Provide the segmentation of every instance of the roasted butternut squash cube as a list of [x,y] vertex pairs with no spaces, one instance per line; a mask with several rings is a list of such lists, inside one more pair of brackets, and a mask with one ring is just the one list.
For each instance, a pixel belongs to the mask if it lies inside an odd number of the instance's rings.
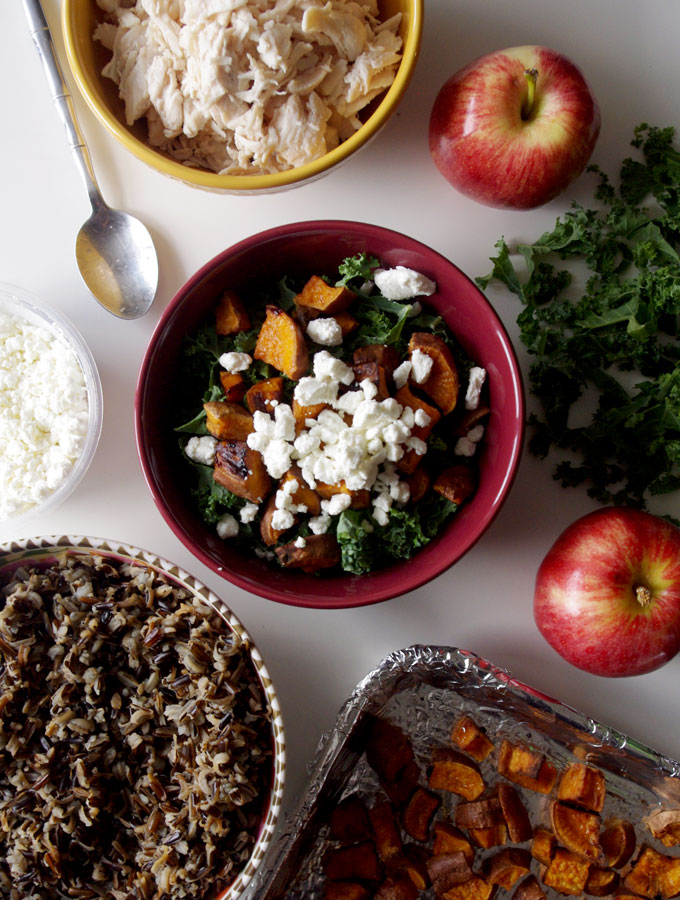
[[254,428],[252,415],[240,404],[223,401],[211,401],[203,404],[206,415],[206,427],[210,434],[220,440],[232,439],[241,441],[245,441]]
[[457,404],[460,383],[456,364],[450,349],[444,341],[436,335],[425,332],[415,332],[409,340],[409,350],[412,357],[418,350],[432,359],[432,366],[428,378],[418,386],[430,396],[444,415],[451,413]]
[[665,900],[675,896],[680,893],[680,859],[667,856],[648,846],[644,846],[625,878],[623,883],[626,889],[648,898],[659,896]]
[[296,432],[299,434],[306,426],[305,424],[307,419],[311,419],[316,420],[320,413],[327,408],[327,404],[323,403],[314,404],[305,406],[300,404],[297,400],[293,399],[292,408],[296,424]]
[[226,402],[241,403],[244,397],[246,390],[246,385],[242,375],[238,373],[230,373],[222,370],[219,375]]
[[270,492],[272,483],[260,453],[249,448],[245,441],[230,439],[217,443],[215,454],[213,477],[216,482],[237,496],[259,504],[267,497]]
[[313,516],[319,515],[320,511],[320,498],[316,491],[310,488],[306,483],[298,466],[294,465],[285,474],[280,482],[281,489],[292,480],[297,481],[298,485],[291,497],[292,502],[296,505],[306,507],[306,513]]
[[539,883],[535,875],[531,874],[524,879],[516,888],[512,896],[512,900],[546,900],[546,895]]
[[592,862],[600,862],[605,860],[599,843],[601,820],[598,814],[568,806],[560,801],[552,801],[550,809],[552,827],[558,842],[568,849],[585,857]]
[[254,358],[269,364],[292,380],[298,380],[309,371],[309,357],[304,335],[298,323],[279,307],[269,304],[266,308],[266,318],[260,329],[253,354]]
[[586,884],[585,892],[590,895],[598,897],[608,896],[614,893],[618,886],[620,879],[619,875],[613,868],[591,866]]
[[504,848],[486,859],[484,863],[484,875],[487,881],[505,889],[509,890],[522,878],[529,874],[531,863],[531,854],[523,848]]
[[379,401],[387,399],[390,395],[390,393],[384,368],[377,363],[373,362],[354,363],[353,368],[355,379],[358,383],[367,380],[374,384],[377,392],[375,398]]
[[423,891],[429,886],[430,882],[427,870],[428,852],[425,847],[415,844],[409,842],[403,845],[403,853],[399,856],[390,861],[390,866],[395,869],[406,874],[410,879],[418,891]]
[[493,749],[493,743],[469,715],[463,715],[455,721],[451,734],[451,740],[456,746],[477,761],[481,762],[489,756]]
[[330,285],[318,276],[314,275],[308,279],[301,292],[293,299],[296,305],[315,309],[327,314],[332,315],[346,310],[356,297],[356,294],[345,286],[337,287]]
[[600,835],[600,844],[608,866],[619,869],[627,864],[635,851],[636,843],[635,831],[630,821],[614,818],[607,821]]
[[533,835],[533,828],[527,810],[517,792],[511,785],[501,783],[495,788],[508,831],[509,839],[515,843],[522,843],[531,839]]
[[433,485],[433,490],[443,496],[450,502],[460,506],[473,495],[476,487],[475,477],[470,466],[463,464],[458,464],[447,468],[437,476]]
[[469,801],[475,800],[484,792],[485,784],[478,767],[470,758],[452,748],[434,748],[432,755],[432,765],[429,776],[429,786],[436,790],[445,790],[458,795]]
[[496,890],[496,886],[491,884],[481,877],[474,874],[471,879],[461,884],[452,886],[448,890],[441,894],[442,900],[491,900]]
[[483,849],[489,849],[493,847],[505,845],[507,839],[507,829],[506,824],[502,823],[497,825],[488,827],[470,828],[468,832],[473,842],[479,847]]
[[215,310],[216,328],[217,334],[227,336],[252,328],[250,318],[243,303],[234,290],[226,290],[222,296]]
[[333,317],[341,329],[342,335],[343,338],[355,331],[359,324],[355,318],[347,312],[343,311],[334,315]]
[[429,473],[424,465],[418,464],[414,470],[403,479],[409,485],[409,502],[412,504],[418,503],[429,491],[431,484],[431,478]]
[[558,786],[558,799],[588,811],[599,813],[603,810],[606,790],[604,775],[599,769],[580,763],[572,763],[566,768],[561,777]]
[[543,875],[543,883],[560,893],[567,895],[578,895],[584,892],[590,866],[589,861],[581,855],[559,846]]
[[275,553],[282,565],[288,568],[298,568],[308,573],[332,568],[340,564],[341,556],[340,547],[334,534],[328,534],[310,535],[304,538],[305,542],[304,546],[300,547],[293,541],[276,548]]
[[254,384],[246,391],[245,398],[245,402],[251,413],[258,411],[265,412],[273,416],[276,406],[284,400],[284,382],[283,377],[278,376],[271,378],[262,380]]
[[433,889],[438,896],[447,890],[457,885],[468,881],[474,876],[469,863],[464,853],[458,851],[452,853],[433,856],[427,861],[427,870]]
[[394,370],[400,365],[401,361],[400,357],[396,349],[392,345],[378,344],[369,344],[355,349],[353,353],[353,360],[354,364],[359,364],[369,362],[374,362],[383,367],[388,378],[392,378]]
[[454,815],[456,827],[469,829],[476,828],[489,828],[504,824],[504,818],[500,802],[497,796],[493,796],[473,801],[457,803]]
[[275,528],[271,522],[277,509],[275,495],[271,495],[268,499],[260,521],[260,533],[263,541],[266,545],[271,546],[275,545],[286,531],[293,527],[294,522],[285,528]]
[[505,739],[500,746],[497,767],[500,774],[509,780],[522,786],[540,793],[549,794],[553,788],[557,777],[557,769],[545,759],[545,755],[522,743],[513,743]]
[[411,434],[421,440],[426,441],[435,425],[441,420],[441,414],[438,409],[420,398],[413,393],[408,384],[404,384],[395,394],[395,398],[402,406],[411,408],[414,412],[421,410],[428,416],[430,421],[425,425],[415,425],[411,430]]
[[416,787],[403,812],[402,824],[405,832],[413,839],[423,842],[429,839],[430,827],[435,814],[441,804],[441,798],[426,788]]
[[449,822],[443,821],[437,821],[434,825],[434,840],[432,850],[432,855],[435,856],[449,854],[457,852],[462,852],[470,866],[474,859],[475,851],[469,840],[461,830]]
[[537,828],[534,833],[530,850],[532,856],[545,866],[549,865],[554,855],[557,845],[557,840],[553,832],[543,828]]
[[490,410],[488,406],[480,404],[476,409],[470,410],[465,410],[460,417],[455,427],[454,433],[460,437],[465,436],[474,428],[478,425],[483,424],[490,414]]

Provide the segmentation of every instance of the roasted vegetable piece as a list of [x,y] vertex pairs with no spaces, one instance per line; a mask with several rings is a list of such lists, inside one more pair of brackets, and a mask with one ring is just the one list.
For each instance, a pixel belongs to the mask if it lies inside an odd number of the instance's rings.
[[412,356],[417,349],[431,358],[432,364],[430,375],[419,387],[433,399],[443,414],[449,414],[456,406],[460,384],[456,364],[450,349],[442,339],[433,334],[417,332],[411,336],[409,343],[409,350]]
[[627,864],[635,851],[636,841],[635,831],[630,821],[616,818],[607,821],[600,835],[600,844],[608,866],[615,868],[621,868]]
[[285,474],[280,482],[280,487],[284,487],[288,482],[294,479],[298,482],[298,486],[295,490],[291,497],[292,502],[297,505],[302,505],[306,507],[306,512],[314,517],[320,514],[320,500],[319,496],[315,491],[308,487],[298,466],[294,465]]
[[369,344],[355,349],[353,355],[353,360],[354,364],[359,364],[369,362],[374,362],[383,367],[386,373],[387,377],[391,379],[394,371],[401,363],[400,357],[394,346],[381,344]]
[[475,852],[470,842],[463,832],[451,823],[444,821],[437,821],[434,825],[434,839],[432,851],[432,856],[443,855],[458,852],[462,852],[471,866],[474,859]]
[[456,826],[464,829],[479,828],[490,828],[504,823],[504,818],[500,802],[497,796],[487,798],[474,801],[458,803],[454,812]]
[[322,868],[327,877],[331,880],[381,882],[384,873],[373,844],[370,840],[344,846],[329,848],[322,857]]
[[428,875],[436,894],[441,894],[453,886],[469,881],[474,876],[464,852],[458,851],[452,853],[433,856],[427,862]]
[[503,888],[509,890],[522,878],[530,873],[531,859],[531,854],[523,848],[504,848],[485,860],[484,865],[484,875],[486,880]]
[[600,897],[611,895],[618,887],[620,876],[614,869],[603,867],[599,867],[591,866],[585,888],[585,892],[590,895]]
[[341,329],[343,338],[352,333],[357,328],[359,324],[357,320],[347,312],[343,311],[334,315],[333,317]]
[[403,847],[399,829],[396,822],[392,804],[388,801],[383,801],[375,804],[368,810],[368,818],[374,842],[380,859],[384,862],[395,859],[403,853]]
[[373,891],[366,886],[358,882],[342,881],[329,881],[325,883],[322,900],[370,900],[373,896]]
[[512,896],[512,900],[546,900],[546,895],[535,876],[531,874],[524,879],[516,888]]
[[230,373],[222,370],[219,375],[221,384],[223,389],[226,401],[234,403],[241,403],[246,391],[246,386],[243,377],[238,373]]
[[504,739],[499,751],[498,762],[498,772],[507,779],[527,788],[545,794],[550,793],[555,783],[557,776],[557,770],[552,764],[548,762],[543,754],[530,748],[524,743],[513,743]]
[[454,722],[451,734],[451,740],[456,746],[478,762],[482,762],[493,751],[493,744],[469,715],[463,715]]
[[394,806],[401,809],[407,802],[420,779],[421,772],[418,763],[413,759],[407,762],[392,781],[381,780],[381,784],[385,792]]
[[508,831],[509,839],[515,843],[522,843],[531,839],[533,835],[533,828],[527,811],[518,793],[511,785],[500,783],[496,789],[498,798]]
[[601,820],[598,814],[570,807],[559,801],[552,801],[550,809],[552,828],[559,843],[568,849],[580,854],[592,862],[604,862],[604,858],[599,841]]
[[427,470],[424,465],[420,464],[411,473],[406,476],[405,480],[409,487],[409,502],[412,504],[419,502],[429,491],[431,483],[431,478]]
[[252,415],[240,404],[223,401],[212,401],[204,403],[203,407],[206,413],[206,427],[210,434],[220,440],[235,439],[243,442],[254,429]]
[[321,411],[327,408],[327,404],[322,403],[305,406],[300,404],[297,400],[293,399],[292,408],[296,424],[296,432],[298,433],[305,428],[305,419],[312,419],[316,420]]
[[388,876],[385,880],[378,888],[374,896],[374,900],[417,900],[418,894],[418,890],[406,873],[400,872]]
[[213,477],[216,482],[237,496],[259,504],[271,492],[271,479],[266,470],[262,457],[258,451],[250,449],[244,441],[232,439],[218,442],[216,447]]
[[284,400],[284,381],[282,377],[279,376],[262,380],[252,385],[247,391],[245,395],[245,402],[250,412],[260,411],[273,414],[276,406]]
[[458,436],[465,436],[476,426],[485,422],[486,418],[490,415],[490,410],[488,406],[480,404],[476,409],[470,410],[466,410],[461,416],[455,428],[455,434]]
[[459,464],[447,468],[438,475],[433,484],[433,490],[441,495],[454,504],[461,505],[474,493],[476,485],[474,475],[470,467],[464,464]]
[[496,886],[491,884],[481,877],[474,874],[471,879],[461,884],[452,886],[446,891],[441,894],[441,900],[491,900],[492,897],[496,890]]
[[657,810],[642,819],[644,823],[654,837],[658,839],[664,846],[669,847],[678,846],[680,843],[680,809],[670,809],[668,810]]
[[324,499],[329,499],[337,494],[347,494],[350,498],[350,508],[355,509],[366,509],[370,503],[370,491],[364,489],[352,490],[347,487],[344,481],[341,481],[336,484],[328,484],[317,481],[315,489],[318,495]]
[[430,882],[427,870],[428,852],[426,848],[409,842],[404,845],[402,855],[392,860],[390,865],[397,870],[405,873],[410,879],[419,891],[425,890],[429,886]]
[[550,887],[562,894],[571,895],[578,895],[584,892],[590,866],[589,861],[581,855],[559,846],[543,875],[543,882],[545,886]]
[[375,399],[379,401],[386,399],[391,395],[388,387],[385,369],[377,363],[373,362],[354,363],[353,369],[356,381],[360,382],[367,380],[376,386],[377,393]]
[[665,900],[675,896],[680,893],[680,858],[673,858],[660,853],[651,847],[644,846],[625,878],[623,883],[626,889],[645,897],[652,898],[660,895]]
[[[402,406],[409,407],[416,412],[419,408],[426,413],[430,420],[427,425],[421,426],[415,425],[411,430],[411,435],[421,440],[426,441],[434,427],[441,418],[441,414],[435,407],[416,396],[410,389],[409,385],[405,384],[397,392],[395,397]],[[422,455],[417,454],[414,449],[408,449],[404,455],[397,463],[397,468],[404,473],[412,473],[422,461]]]
[[606,789],[604,775],[600,770],[582,763],[572,763],[566,768],[561,777],[558,786],[558,799],[586,810],[597,813],[601,812],[604,804]]
[[428,789],[421,787],[416,787],[403,812],[402,824],[405,832],[415,840],[423,842],[427,840],[429,836],[431,823],[441,803],[440,797]]
[[468,832],[472,840],[475,844],[483,849],[488,849],[505,844],[507,840],[507,826],[503,823],[490,827],[470,828]]
[[305,538],[305,545],[300,547],[293,541],[276,548],[275,553],[281,563],[284,567],[301,569],[308,574],[325,569],[331,568],[340,563],[341,555],[340,548],[334,534],[328,534],[310,535]]
[[342,799],[331,813],[329,827],[331,838],[346,843],[354,843],[370,839],[372,831],[367,809],[363,799],[356,794],[352,794]]
[[414,762],[414,754],[410,739],[399,727],[384,719],[376,718],[372,725],[366,744],[366,758],[369,765],[374,769],[381,781],[394,782],[402,769],[408,764]]
[[457,794],[470,801],[475,800],[481,795],[485,788],[485,784],[477,765],[468,757],[451,748],[435,748],[432,753],[432,765],[429,777],[429,787],[438,790],[444,790]]
[[292,525],[287,528],[279,529],[274,528],[272,524],[272,519],[277,508],[275,495],[271,495],[266,504],[260,523],[260,532],[262,539],[267,546],[272,546],[278,542],[280,538]]
[[253,354],[254,358],[269,364],[292,380],[297,380],[307,373],[309,366],[309,357],[304,335],[298,323],[279,307],[267,304],[265,320],[260,330]]
[[234,290],[226,290],[222,296],[215,310],[216,330],[218,335],[232,335],[251,328],[251,322],[243,303]]
[[295,305],[312,308],[324,313],[331,315],[344,311],[352,303],[356,296],[352,291],[345,286],[337,287],[330,285],[318,276],[314,275],[306,282],[301,292],[294,298]]
[[557,845],[557,840],[553,832],[543,828],[537,828],[534,833],[530,851],[532,856],[545,866],[548,866],[554,855]]

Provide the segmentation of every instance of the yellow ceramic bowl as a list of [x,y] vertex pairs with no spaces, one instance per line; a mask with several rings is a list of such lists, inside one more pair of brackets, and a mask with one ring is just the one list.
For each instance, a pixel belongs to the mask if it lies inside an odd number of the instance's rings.
[[92,38],[97,21],[98,9],[94,0],[64,0],[62,7],[62,24],[67,55],[71,69],[79,88],[95,115],[117,140],[137,157],[157,171],[193,186],[217,192],[232,193],[256,193],[280,190],[318,178],[345,160],[368,142],[388,120],[401,100],[414,71],[421,39],[424,0],[379,0],[381,17],[385,19],[398,12],[402,13],[401,34],[403,41],[402,59],[394,81],[380,101],[369,106],[364,125],[347,140],[321,157],[307,164],[279,173],[263,175],[220,175],[208,170],[186,166],[150,146],[146,139],[146,124],[140,120],[132,128],[125,124],[123,105],[114,82],[101,76],[101,71],[110,54]]

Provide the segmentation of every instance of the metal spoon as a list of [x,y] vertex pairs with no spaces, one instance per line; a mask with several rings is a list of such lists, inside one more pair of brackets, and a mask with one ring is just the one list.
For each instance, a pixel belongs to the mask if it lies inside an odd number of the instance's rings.
[[60,69],[45,16],[39,0],[22,0],[33,39],[47,75],[53,101],[64,124],[73,154],[86,186],[93,213],[83,225],[76,239],[76,258],[83,279],[96,300],[111,313],[125,319],[134,319],[147,312],[154,299],[158,282],[158,260],[151,236],[146,228],[139,220],[124,212],[110,208],[104,201],[97,185],[88,150],[78,124],[71,96]]

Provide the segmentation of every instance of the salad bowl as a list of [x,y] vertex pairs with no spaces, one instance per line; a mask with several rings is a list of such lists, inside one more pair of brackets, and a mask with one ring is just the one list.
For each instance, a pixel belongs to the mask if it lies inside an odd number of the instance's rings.
[[[359,222],[321,220],[284,225],[249,237],[210,260],[182,287],[166,309],[150,341],[138,376],[135,415],[137,449],[145,478],[158,509],[172,531],[199,560],[228,581],[249,592],[286,604],[319,608],[341,608],[372,604],[414,590],[442,573],[473,547],[498,513],[511,487],[521,454],[524,425],[524,398],[518,364],[510,341],[495,311],[470,279],[446,258],[423,244],[395,231]],[[466,354],[487,372],[489,416],[478,460],[479,474],[476,492],[441,528],[434,538],[411,557],[363,574],[312,574],[282,567],[223,538],[201,516],[183,475],[186,464],[175,428],[178,424],[177,397],[183,375],[185,338],[201,326],[226,288],[251,296],[255,286],[266,280],[270,285],[285,277],[304,277],[336,269],[343,259],[361,254],[376,257],[384,268],[407,267],[436,282],[437,290],[422,306],[442,318]]]

